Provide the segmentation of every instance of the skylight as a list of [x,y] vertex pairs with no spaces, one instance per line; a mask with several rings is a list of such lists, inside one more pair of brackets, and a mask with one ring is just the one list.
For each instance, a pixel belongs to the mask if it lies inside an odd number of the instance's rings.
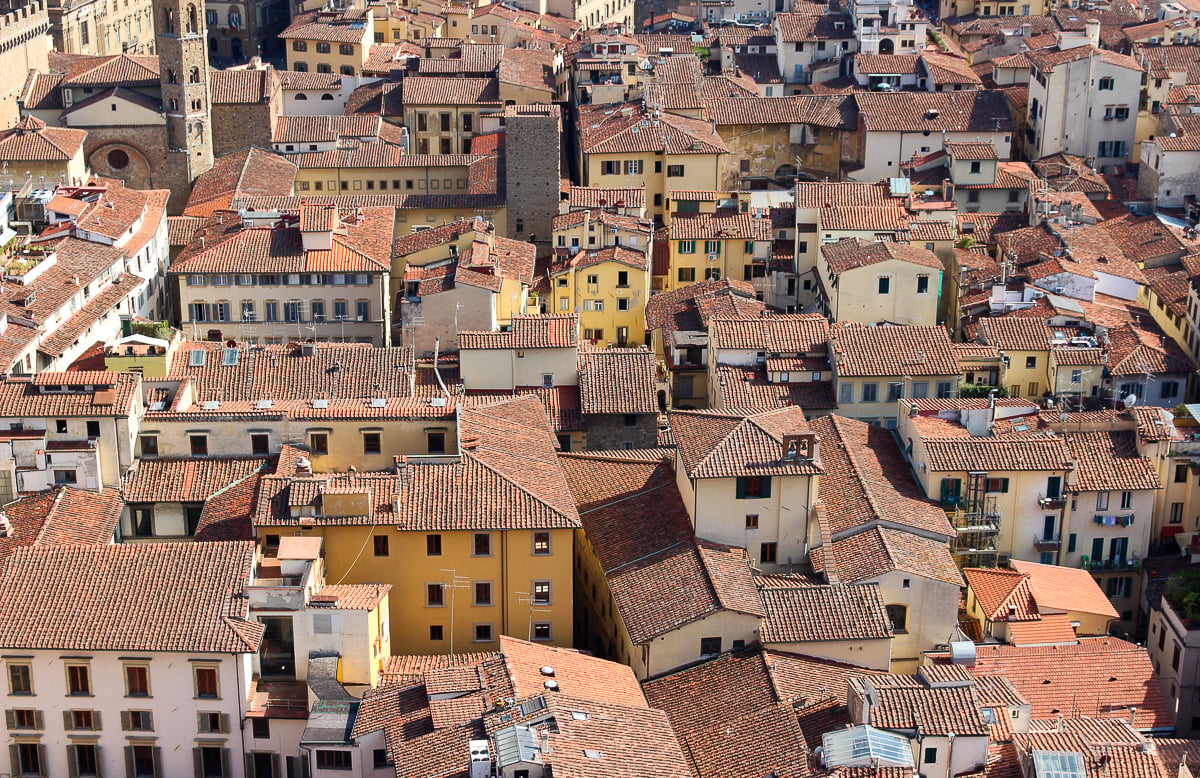
[[239,361],[239,351],[235,348],[228,348],[223,349],[222,358],[222,366],[236,366]]
[[1038,778],[1085,778],[1086,774],[1083,757],[1080,753],[1072,752],[1034,750],[1033,759],[1036,774]]
[[194,349],[189,352],[189,366],[193,367],[204,366],[206,363],[206,351],[199,349]]
[[913,755],[908,740],[902,736],[882,731],[866,725],[823,734],[823,759],[827,767],[851,767],[870,766],[876,759],[881,766],[914,767]]

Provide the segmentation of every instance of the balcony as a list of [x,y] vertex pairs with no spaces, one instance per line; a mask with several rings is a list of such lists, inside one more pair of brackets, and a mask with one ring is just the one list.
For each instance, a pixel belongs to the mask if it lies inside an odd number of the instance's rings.
[[1122,570],[1135,571],[1140,569],[1141,560],[1135,556],[1128,558],[1117,557],[1106,559],[1092,559],[1085,555],[1080,558],[1080,568],[1092,571],[1113,571]]
[[1115,513],[1094,514],[1093,523],[1099,526],[1112,527],[1127,527],[1131,526],[1135,523],[1136,515],[1134,511],[1125,510]]
[[1061,509],[1065,506],[1066,500],[1065,496],[1061,495],[1054,496],[1050,496],[1039,494],[1038,499],[1039,507],[1043,509],[1052,509],[1057,510]]
[[1034,535],[1033,544],[1035,550],[1041,552],[1049,552],[1059,550],[1061,546],[1061,535],[1047,538],[1039,535]]

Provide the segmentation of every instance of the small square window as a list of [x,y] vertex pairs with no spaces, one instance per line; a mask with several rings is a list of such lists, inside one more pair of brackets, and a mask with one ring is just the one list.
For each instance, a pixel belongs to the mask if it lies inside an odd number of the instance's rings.
[[473,552],[475,556],[490,556],[492,552],[491,549],[491,537],[490,533],[475,533],[473,544]]
[[533,534],[533,555],[546,555],[550,554],[550,532],[540,531]]
[[426,538],[427,544],[427,556],[442,556],[442,536],[439,534],[428,534]]
[[745,518],[745,527],[748,529],[757,529],[759,526],[759,514],[747,514]]
[[429,632],[431,641],[440,641],[444,639],[444,629],[443,625],[431,625]]
[[474,638],[475,642],[491,642],[493,639],[493,629],[491,624],[476,624],[474,627]]
[[389,556],[389,537],[385,535],[375,535],[373,539],[374,552],[374,556],[379,557],[385,557]]

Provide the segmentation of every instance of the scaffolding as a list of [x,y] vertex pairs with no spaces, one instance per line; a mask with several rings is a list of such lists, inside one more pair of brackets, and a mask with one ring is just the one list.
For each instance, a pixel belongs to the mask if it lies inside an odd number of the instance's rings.
[[1000,525],[1000,514],[996,506],[996,496],[988,494],[986,487],[988,476],[987,472],[973,471],[968,474],[965,493],[958,495],[953,495],[943,499],[944,507],[955,531],[953,550],[959,567],[997,567],[997,552],[996,543]]

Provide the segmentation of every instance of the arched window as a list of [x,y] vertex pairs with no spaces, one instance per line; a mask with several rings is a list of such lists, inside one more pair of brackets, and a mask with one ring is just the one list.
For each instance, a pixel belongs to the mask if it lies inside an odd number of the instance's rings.
[[326,94],[323,94],[321,99],[324,101],[333,101],[334,99],[333,95],[328,93],[324,93]]
[[896,633],[903,633],[907,632],[907,606],[902,604],[893,604],[885,606],[888,617],[892,624],[893,631]]
[[187,34],[196,34],[198,31],[198,16],[196,6],[193,4],[189,4],[187,11]]
[[173,98],[169,100],[169,109],[172,111],[178,111],[178,100]]
[[303,93],[297,93],[294,98],[295,101],[307,101],[307,96]]
[[176,30],[175,24],[174,13],[173,9],[167,8],[163,18],[163,31],[168,34],[174,34]]
[[194,84],[200,82],[200,72],[198,67],[193,67],[189,75],[189,82]]
[[176,72],[172,69],[167,69],[167,84],[178,84],[177,76]]

